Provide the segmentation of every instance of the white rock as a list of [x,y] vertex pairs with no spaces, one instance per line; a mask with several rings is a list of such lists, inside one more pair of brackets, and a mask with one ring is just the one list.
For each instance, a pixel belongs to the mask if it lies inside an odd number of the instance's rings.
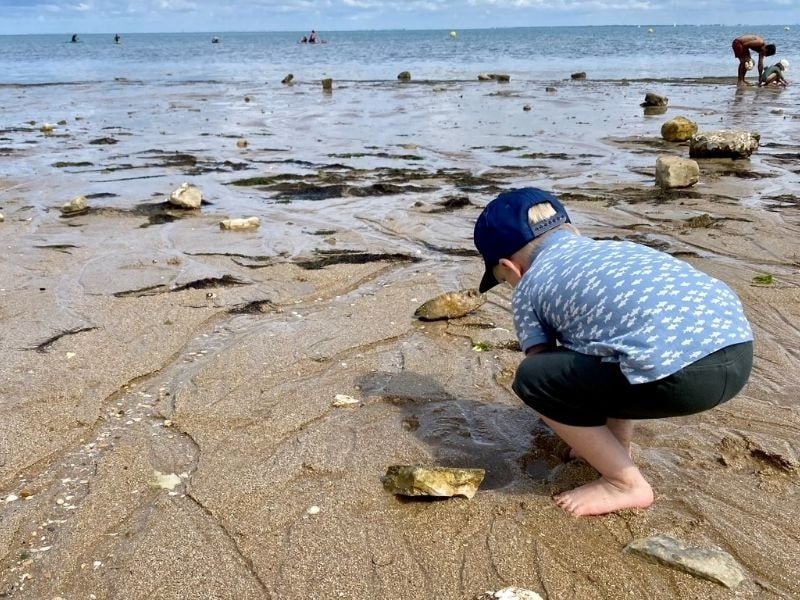
[[19,498],[17,495],[11,494],[5,498],[5,502],[7,503],[15,501],[19,499]]
[[220,228],[224,230],[246,230],[258,228],[260,225],[260,217],[255,217],[227,219],[220,222]]
[[202,201],[202,193],[200,189],[195,186],[185,182],[171,193],[169,200],[170,203],[183,208],[195,209],[200,208]]
[[168,474],[164,474],[158,471],[155,471],[156,484],[163,489],[172,490],[182,482],[179,476],[173,473]]
[[640,556],[654,562],[661,563],[697,576],[723,585],[731,589],[736,587],[747,578],[742,568],[730,554],[721,550],[692,547],[677,539],[665,534],[658,534],[647,538],[638,539],[631,542],[624,548],[624,552]]
[[656,169],[655,178],[656,184],[664,188],[680,188],[692,186],[699,181],[700,172],[698,163],[696,161],[673,156],[660,156],[656,162]]
[[54,125],[50,123],[43,123],[40,128],[40,131],[44,133],[51,133],[54,129]]
[[332,404],[333,407],[342,407],[355,405],[360,403],[359,400],[348,395],[342,394],[336,394],[334,400]]
[[314,505],[310,507],[306,510],[306,514],[310,515],[314,515],[319,514],[321,510],[319,506]]

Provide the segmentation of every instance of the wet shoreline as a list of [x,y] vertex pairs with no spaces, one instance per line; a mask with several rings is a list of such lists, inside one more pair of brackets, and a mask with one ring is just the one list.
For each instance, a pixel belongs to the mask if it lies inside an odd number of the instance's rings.
[[[14,106],[0,131],[0,209],[6,220],[0,224],[0,347],[5,357],[0,411],[7,433],[0,446],[0,592],[15,598],[114,596],[277,598],[470,598],[488,589],[518,584],[548,596],[729,598],[731,592],[709,582],[622,556],[622,547],[633,538],[665,532],[703,547],[724,547],[749,573],[736,597],[779,598],[797,595],[796,558],[800,410],[796,402],[800,305],[799,216],[792,88],[780,94],[670,82],[667,114],[648,117],[638,105],[650,83],[566,82],[549,95],[539,83],[513,82],[383,86],[344,85],[326,96],[316,85],[222,86],[72,86],[55,108],[49,89],[0,89],[4,105]],[[740,397],[701,417],[642,423],[635,440],[635,457],[658,493],[652,509],[575,520],[554,507],[549,494],[593,477],[514,396],[509,385],[521,356],[514,350],[508,291],[497,289],[476,312],[460,319],[425,323],[412,317],[419,304],[444,291],[475,286],[482,269],[470,239],[479,209],[498,192],[516,185],[539,185],[560,193],[580,230],[591,237],[634,240],[672,253],[726,281],[740,294],[757,335],[754,378]],[[687,146],[660,140],[661,122],[682,113],[708,127],[759,129],[763,145],[749,161],[703,160],[699,185],[665,193],[653,185],[653,167],[659,154],[687,155]],[[486,468],[487,481],[472,500],[401,501],[384,491],[379,480],[389,464],[414,463]],[[164,200],[184,180],[201,187],[207,202],[198,210],[179,210]],[[220,219],[255,215],[262,227],[246,232],[221,231]],[[58,208],[76,194],[89,197],[89,210],[65,219]],[[331,406],[336,393],[359,399],[350,409]],[[44,120],[56,124],[52,136],[38,130]]]

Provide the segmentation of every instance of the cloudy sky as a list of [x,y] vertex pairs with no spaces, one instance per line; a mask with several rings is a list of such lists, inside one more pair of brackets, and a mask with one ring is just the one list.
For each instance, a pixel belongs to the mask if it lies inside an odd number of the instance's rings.
[[0,34],[31,33],[70,33],[210,31],[302,31],[314,28],[323,31],[363,29],[438,29],[551,25],[628,24],[646,25],[671,24],[718,24],[754,26],[766,24],[793,25],[800,23],[800,0],[762,0],[758,2],[723,0],[226,0],[0,0]]

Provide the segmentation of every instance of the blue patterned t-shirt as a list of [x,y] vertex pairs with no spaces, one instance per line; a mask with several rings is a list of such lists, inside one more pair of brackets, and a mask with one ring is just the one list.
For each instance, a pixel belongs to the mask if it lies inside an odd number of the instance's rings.
[[739,299],[724,283],[665,253],[631,242],[596,240],[559,230],[546,239],[513,293],[512,308],[516,332],[523,351],[537,344],[558,342],[568,349],[619,363],[622,372],[633,385],[663,378],[724,347],[752,340],[753,335]]

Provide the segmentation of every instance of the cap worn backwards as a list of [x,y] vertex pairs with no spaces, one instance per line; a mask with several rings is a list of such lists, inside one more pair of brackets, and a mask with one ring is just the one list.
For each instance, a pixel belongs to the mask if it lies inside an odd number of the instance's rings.
[[[474,242],[485,263],[485,271],[479,287],[481,294],[499,283],[492,271],[502,258],[508,258],[532,240],[565,223],[570,222],[566,209],[554,195],[538,188],[528,187],[502,193],[485,207],[476,223],[474,231]],[[531,207],[548,202],[554,210],[554,214],[531,225],[528,213]]]

